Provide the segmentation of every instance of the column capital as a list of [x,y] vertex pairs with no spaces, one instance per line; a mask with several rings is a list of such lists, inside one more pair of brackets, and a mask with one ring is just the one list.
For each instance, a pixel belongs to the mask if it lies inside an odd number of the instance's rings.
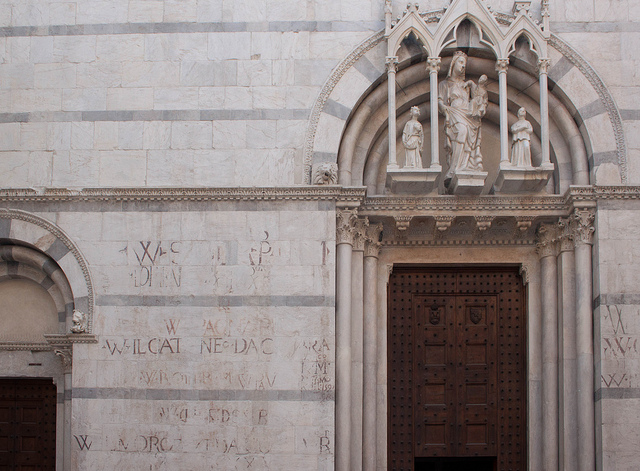
[[550,63],[550,59],[546,58],[542,58],[537,60],[537,66],[539,74],[547,74]]
[[365,247],[366,237],[366,231],[369,225],[369,221],[367,217],[362,218],[357,218],[354,225],[353,240],[353,251],[364,251]]
[[355,229],[355,224],[357,217],[357,210],[351,209],[344,209],[342,210],[338,209],[336,213],[336,229],[337,235],[336,244],[346,244],[353,245],[353,241]]
[[372,224],[367,227],[366,232],[364,252],[364,257],[378,257],[381,245],[380,238],[383,228],[383,223],[375,223],[377,224]]
[[591,208],[576,208],[571,218],[573,229],[573,240],[575,247],[582,245],[592,245],[593,243],[595,229],[594,225],[595,217],[595,209]]
[[564,252],[573,250],[574,246],[574,240],[573,233],[571,225],[571,221],[567,218],[561,218],[558,223],[559,237],[559,251]]
[[507,58],[505,59],[498,59],[496,62],[495,69],[499,74],[504,73],[506,73],[508,69],[509,59]]
[[441,59],[440,57],[428,57],[427,59],[427,63],[426,70],[430,73],[437,73],[440,71]]
[[398,61],[398,57],[396,56],[387,56],[385,60],[386,67],[388,73],[396,73],[397,71]]
[[550,223],[540,224],[537,232],[536,251],[541,259],[550,256],[557,256],[558,225]]
[[54,351],[55,355],[59,357],[62,361],[63,365],[64,373],[72,373],[72,345],[62,346],[57,347]]

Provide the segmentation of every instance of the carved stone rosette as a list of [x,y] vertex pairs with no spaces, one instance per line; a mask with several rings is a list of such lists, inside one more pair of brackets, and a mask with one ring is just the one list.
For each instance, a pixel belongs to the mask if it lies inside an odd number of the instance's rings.
[[557,224],[541,224],[537,233],[536,250],[540,258],[557,255],[557,243],[559,230]]
[[354,225],[353,240],[353,251],[364,251],[366,239],[366,231],[369,226],[369,222],[368,218],[364,217],[365,218],[357,218]]
[[364,253],[364,257],[378,257],[381,245],[380,238],[383,228],[383,223],[377,223],[368,226],[366,230]]
[[581,244],[592,245],[593,243],[595,229],[594,225],[595,217],[595,210],[592,208],[576,208],[571,218],[573,229],[573,238],[574,246],[577,246]]
[[357,218],[357,210],[345,209],[338,209],[336,213],[336,236],[337,234],[336,244],[346,244],[353,245],[354,241],[355,225]]

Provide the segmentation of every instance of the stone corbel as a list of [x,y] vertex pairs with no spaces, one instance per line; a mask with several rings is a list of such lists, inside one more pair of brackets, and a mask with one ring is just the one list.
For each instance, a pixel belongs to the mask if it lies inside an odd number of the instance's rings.
[[434,216],[435,222],[435,226],[438,232],[438,233],[442,233],[446,231],[451,227],[453,222],[455,218],[454,216]]
[[529,230],[535,217],[533,216],[516,216],[516,226],[517,232],[521,233],[521,234]]
[[399,216],[394,216],[397,231],[401,234],[405,234],[409,227],[412,219],[413,219],[413,216],[407,215],[403,215]]
[[529,275],[531,271],[529,264],[525,263],[522,263],[520,267],[519,272],[522,278],[523,282],[525,286],[530,283],[529,282]]
[[488,216],[484,215],[486,216],[475,216],[476,226],[476,227],[479,231],[483,232],[490,228],[492,223],[495,218],[495,216]]
[[351,209],[338,209],[336,212],[336,244],[346,244],[353,245],[354,241],[355,225],[357,218],[357,210]]

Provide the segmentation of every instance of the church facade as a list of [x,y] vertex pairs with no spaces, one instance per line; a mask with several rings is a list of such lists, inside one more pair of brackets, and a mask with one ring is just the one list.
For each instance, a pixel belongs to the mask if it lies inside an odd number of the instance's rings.
[[638,288],[640,209],[640,8],[631,0],[428,0],[407,4],[395,1],[191,0],[6,0],[0,4],[0,467],[9,469],[292,470],[632,470],[637,466],[640,417],[640,292]]

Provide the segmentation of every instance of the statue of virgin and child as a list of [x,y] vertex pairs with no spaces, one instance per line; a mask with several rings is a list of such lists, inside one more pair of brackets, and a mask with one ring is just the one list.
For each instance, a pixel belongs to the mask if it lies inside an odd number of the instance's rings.
[[444,129],[445,139],[444,145],[447,155],[449,167],[445,175],[445,186],[457,172],[465,171],[469,172],[483,172],[482,156],[480,148],[481,140],[481,120],[487,109],[488,97],[486,88],[487,80],[487,75],[480,76],[477,84],[470,80],[465,80],[465,72],[467,61],[467,55],[461,51],[457,51],[454,55],[450,64],[447,78],[438,85],[438,109],[445,117]]

